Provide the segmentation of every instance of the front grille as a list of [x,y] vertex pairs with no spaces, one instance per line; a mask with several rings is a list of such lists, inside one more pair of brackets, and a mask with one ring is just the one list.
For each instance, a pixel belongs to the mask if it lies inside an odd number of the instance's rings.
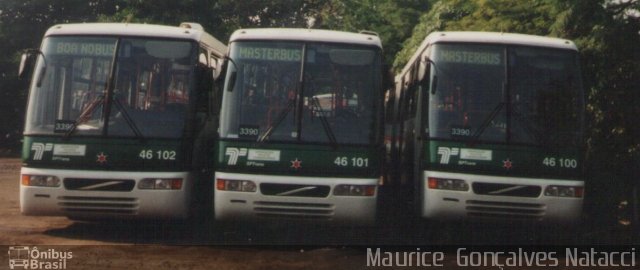
[[528,185],[505,184],[489,183],[476,182],[472,184],[472,188],[475,194],[483,195],[500,196],[527,197],[534,198],[540,196],[542,188],[540,186]]
[[260,186],[260,191],[263,195],[274,196],[280,196],[303,197],[312,197],[323,198],[328,196],[330,191],[330,186],[322,185],[310,185],[288,184],[284,184],[262,183]]
[[467,215],[473,217],[499,218],[518,219],[532,219],[539,220],[544,217],[546,207],[544,204],[530,203],[519,203],[507,202],[493,201],[471,200],[467,200],[466,205]]
[[72,196],[60,196],[58,204],[61,208],[63,210],[71,214],[78,213],[93,213],[116,214],[123,214],[132,215],[137,214],[138,200],[135,198],[105,197]]
[[125,192],[133,190],[135,186],[135,181],[128,179],[96,179],[74,178],[65,178],[63,181],[64,186],[67,190],[90,191],[114,191]]
[[283,202],[257,201],[254,204],[254,213],[258,216],[262,217],[281,218],[310,219],[331,219],[334,214],[334,207],[332,204],[318,203],[305,203]]

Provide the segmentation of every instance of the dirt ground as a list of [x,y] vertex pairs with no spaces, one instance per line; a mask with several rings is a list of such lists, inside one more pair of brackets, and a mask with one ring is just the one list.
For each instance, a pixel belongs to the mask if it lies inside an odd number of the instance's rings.
[[[585,247],[607,245],[637,247],[636,251],[640,252],[639,239],[637,234],[623,227],[616,227],[595,229],[583,226],[576,228],[537,228],[511,224],[498,226],[494,224],[476,225],[432,224],[426,225],[403,215],[392,207],[381,210],[386,219],[375,228],[329,228],[302,226],[287,224],[280,226],[260,226],[256,224],[234,225],[230,224],[220,225],[204,221],[192,222],[121,222],[93,223],[75,222],[63,217],[34,217],[21,215],[19,208],[19,159],[0,158],[0,270],[8,265],[12,247],[28,247],[31,251],[35,248],[44,253],[68,253],[73,255],[57,268],[50,266],[50,269],[294,269],[367,269],[369,247],[385,250],[432,250],[446,253],[444,264],[452,266],[444,269],[456,269],[457,257],[452,247],[487,245],[493,246],[516,245],[541,249],[558,245],[567,245]],[[46,269],[46,265],[40,265],[38,269]],[[495,267],[488,267],[484,269],[500,269]]]
[[64,217],[34,217],[21,215],[19,209],[19,172],[20,164],[18,159],[0,159],[0,235],[0,244],[4,249],[0,248],[0,269],[5,269],[9,260],[7,250],[12,246],[21,246],[36,247],[41,251],[52,249],[56,251],[71,252],[73,257],[66,262],[66,269],[358,269],[366,263],[364,253],[353,249],[316,247],[255,245],[248,241],[244,243],[236,241],[233,245],[225,245],[224,241],[213,239],[202,239],[180,224],[113,223],[109,224],[94,224],[73,222]]

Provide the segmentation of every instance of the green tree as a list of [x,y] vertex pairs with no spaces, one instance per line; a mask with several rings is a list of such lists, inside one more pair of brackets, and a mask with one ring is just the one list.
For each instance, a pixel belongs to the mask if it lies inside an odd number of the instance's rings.
[[[640,173],[640,108],[636,103],[640,98],[640,64],[640,1],[593,1],[568,1],[562,8],[562,17],[555,30],[560,34],[574,39],[581,49],[584,79],[588,92],[588,104],[589,160],[591,192],[597,200],[590,206],[595,208],[597,215],[612,215],[616,213],[617,203],[630,197],[628,192],[639,188],[640,180],[636,178]],[[609,216],[610,221],[617,216]]]
[[387,0],[382,1],[378,0],[329,0],[322,5],[310,16],[314,19],[313,28],[319,28],[357,32],[363,30],[367,30],[377,32],[382,40],[386,61],[392,63],[396,53],[401,48],[403,40],[407,39],[411,35],[411,31],[418,20],[420,14],[427,10],[430,6],[429,1],[411,0],[401,0],[397,1]]
[[103,21],[121,22],[123,21],[152,23],[170,25],[177,25],[181,22],[196,22],[202,24],[205,30],[221,40],[227,40],[233,31],[240,28],[261,27],[307,27],[308,14],[322,2],[317,0],[286,0],[282,1],[274,0],[248,0],[244,1],[226,0],[187,0],[183,1],[163,0],[126,0],[123,8],[113,15],[99,17]]
[[411,37],[405,41],[395,60],[393,67],[397,71],[405,64],[422,41],[430,33],[436,31],[478,31],[511,32],[540,35],[553,35],[550,30],[558,11],[553,0],[518,1],[502,0],[495,0],[491,1],[485,0],[451,0],[449,1],[439,1],[435,3],[429,12],[423,14],[414,29]]

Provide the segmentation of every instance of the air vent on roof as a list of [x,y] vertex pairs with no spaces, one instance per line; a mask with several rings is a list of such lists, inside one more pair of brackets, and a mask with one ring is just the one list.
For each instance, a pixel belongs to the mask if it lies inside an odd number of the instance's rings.
[[189,22],[182,22],[179,27],[184,28],[192,29],[197,30],[203,30],[203,26],[197,23]]
[[360,30],[359,33],[362,34],[377,36],[379,36],[377,32],[372,31],[368,30]]

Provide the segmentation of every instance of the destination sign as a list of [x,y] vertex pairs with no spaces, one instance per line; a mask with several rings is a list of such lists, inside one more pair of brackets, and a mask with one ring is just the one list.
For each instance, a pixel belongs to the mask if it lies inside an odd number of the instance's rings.
[[302,49],[274,48],[267,48],[245,47],[239,47],[239,58],[242,59],[260,60],[273,61],[300,61],[302,56]]
[[115,48],[115,43],[95,43],[73,42],[57,42],[53,47],[53,54],[64,55],[75,55],[98,56],[112,56],[114,52]]
[[445,62],[454,63],[474,64],[483,65],[500,65],[501,63],[502,54],[498,52],[484,52],[472,51],[450,50],[439,50],[438,60]]

